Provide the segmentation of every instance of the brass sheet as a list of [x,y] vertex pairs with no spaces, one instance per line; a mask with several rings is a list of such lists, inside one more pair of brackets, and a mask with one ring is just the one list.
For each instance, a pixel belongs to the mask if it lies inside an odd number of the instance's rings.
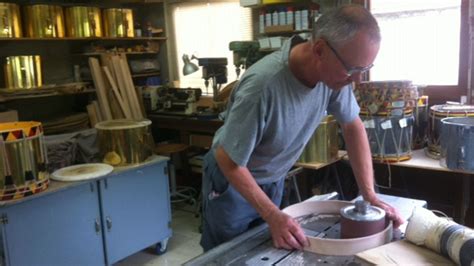
[[11,3],[0,3],[0,30],[0,37],[4,38],[5,37],[13,37],[17,38],[22,37],[22,28],[20,14],[20,9],[18,5]]
[[147,120],[140,121],[128,120],[111,120],[98,123],[95,127],[97,128],[100,154],[103,162],[115,166],[125,166],[139,164],[145,162],[149,157],[153,155],[154,141],[151,132],[151,121]]
[[134,37],[133,13],[131,9],[125,9],[111,8],[109,9],[104,9],[103,12],[104,32],[106,37]]
[[30,5],[24,7],[25,33],[27,37],[38,38],[48,38],[65,37],[65,33],[64,18],[63,10],[61,6],[51,5]]
[[102,26],[101,13],[100,8],[96,7],[78,6],[76,7],[69,7],[65,9],[65,14],[67,34],[68,37],[102,37]]
[[5,84],[7,88],[17,88],[28,89],[42,86],[43,83],[42,78],[41,64],[41,60],[40,56],[36,55],[31,55],[27,56],[13,56],[7,57],[4,67],[5,80]]

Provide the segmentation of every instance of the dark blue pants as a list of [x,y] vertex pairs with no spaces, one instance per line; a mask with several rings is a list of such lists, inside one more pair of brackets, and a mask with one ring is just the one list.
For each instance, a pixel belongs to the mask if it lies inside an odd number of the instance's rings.
[[[204,161],[202,191],[203,207],[203,231],[200,243],[205,252],[220,244],[229,240],[246,231],[252,227],[264,223],[255,209],[241,196],[241,194],[230,185],[225,177],[220,170],[211,151],[205,155]],[[273,201],[276,206],[280,206],[284,185],[284,178],[274,183],[259,185],[269,198]]]

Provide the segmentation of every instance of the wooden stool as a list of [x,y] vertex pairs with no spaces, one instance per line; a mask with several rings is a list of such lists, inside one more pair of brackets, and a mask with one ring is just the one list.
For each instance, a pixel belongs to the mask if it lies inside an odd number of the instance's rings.
[[[169,165],[170,187],[171,193],[170,191],[171,203],[186,201],[193,205],[196,204],[195,196],[197,193],[195,189],[191,187],[181,186],[177,186],[176,181],[176,172],[174,159],[179,155],[184,159],[182,163],[186,169],[187,163],[184,152],[190,147],[185,144],[160,144],[156,146],[155,151],[158,154],[170,157]],[[189,171],[185,171],[186,173]]]

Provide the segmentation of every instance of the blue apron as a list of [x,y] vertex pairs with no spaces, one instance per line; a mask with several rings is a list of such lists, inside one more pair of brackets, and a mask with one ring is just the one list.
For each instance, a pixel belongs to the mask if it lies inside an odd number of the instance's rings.
[[[264,222],[254,208],[242,197],[240,193],[231,186],[220,170],[214,157],[212,150],[205,155],[204,160],[202,187],[203,211],[203,231],[200,243],[205,252],[212,248],[235,237],[251,228]],[[273,201],[276,206],[280,206],[284,185],[284,177],[279,181],[263,185],[259,185],[269,198]]]

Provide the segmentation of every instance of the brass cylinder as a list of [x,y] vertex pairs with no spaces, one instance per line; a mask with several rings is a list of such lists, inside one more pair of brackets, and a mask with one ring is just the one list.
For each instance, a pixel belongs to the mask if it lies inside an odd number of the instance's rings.
[[14,38],[18,38],[23,36],[22,33],[20,13],[20,9],[17,4],[7,3],[0,3],[0,37],[5,38],[3,37]]
[[68,37],[102,37],[102,25],[100,8],[96,7],[79,6],[75,7],[69,7],[65,9],[65,14],[67,34]]
[[36,55],[29,55],[27,56],[13,56],[7,57],[4,67],[6,87],[9,88],[17,88],[30,89],[36,87],[40,87],[42,84],[42,80],[41,61],[40,56]]
[[131,9],[123,9],[111,8],[109,9],[104,9],[103,12],[104,31],[106,37],[134,37],[133,13]]
[[331,161],[336,159],[338,155],[338,142],[337,127],[337,123],[335,119],[332,115],[327,115],[329,116],[324,117],[315,132],[306,145],[303,152],[298,161],[298,162],[303,163],[327,163]]
[[140,121],[132,120],[120,119],[118,120],[113,120],[103,121],[94,125],[98,132],[98,139],[100,154],[103,162],[115,166],[127,166],[136,165],[144,162],[153,154],[154,142],[151,133],[151,120],[145,120]]
[[61,6],[51,5],[31,5],[24,7],[25,23],[25,28],[27,37],[38,38],[60,38],[65,37],[64,17],[63,10]]

